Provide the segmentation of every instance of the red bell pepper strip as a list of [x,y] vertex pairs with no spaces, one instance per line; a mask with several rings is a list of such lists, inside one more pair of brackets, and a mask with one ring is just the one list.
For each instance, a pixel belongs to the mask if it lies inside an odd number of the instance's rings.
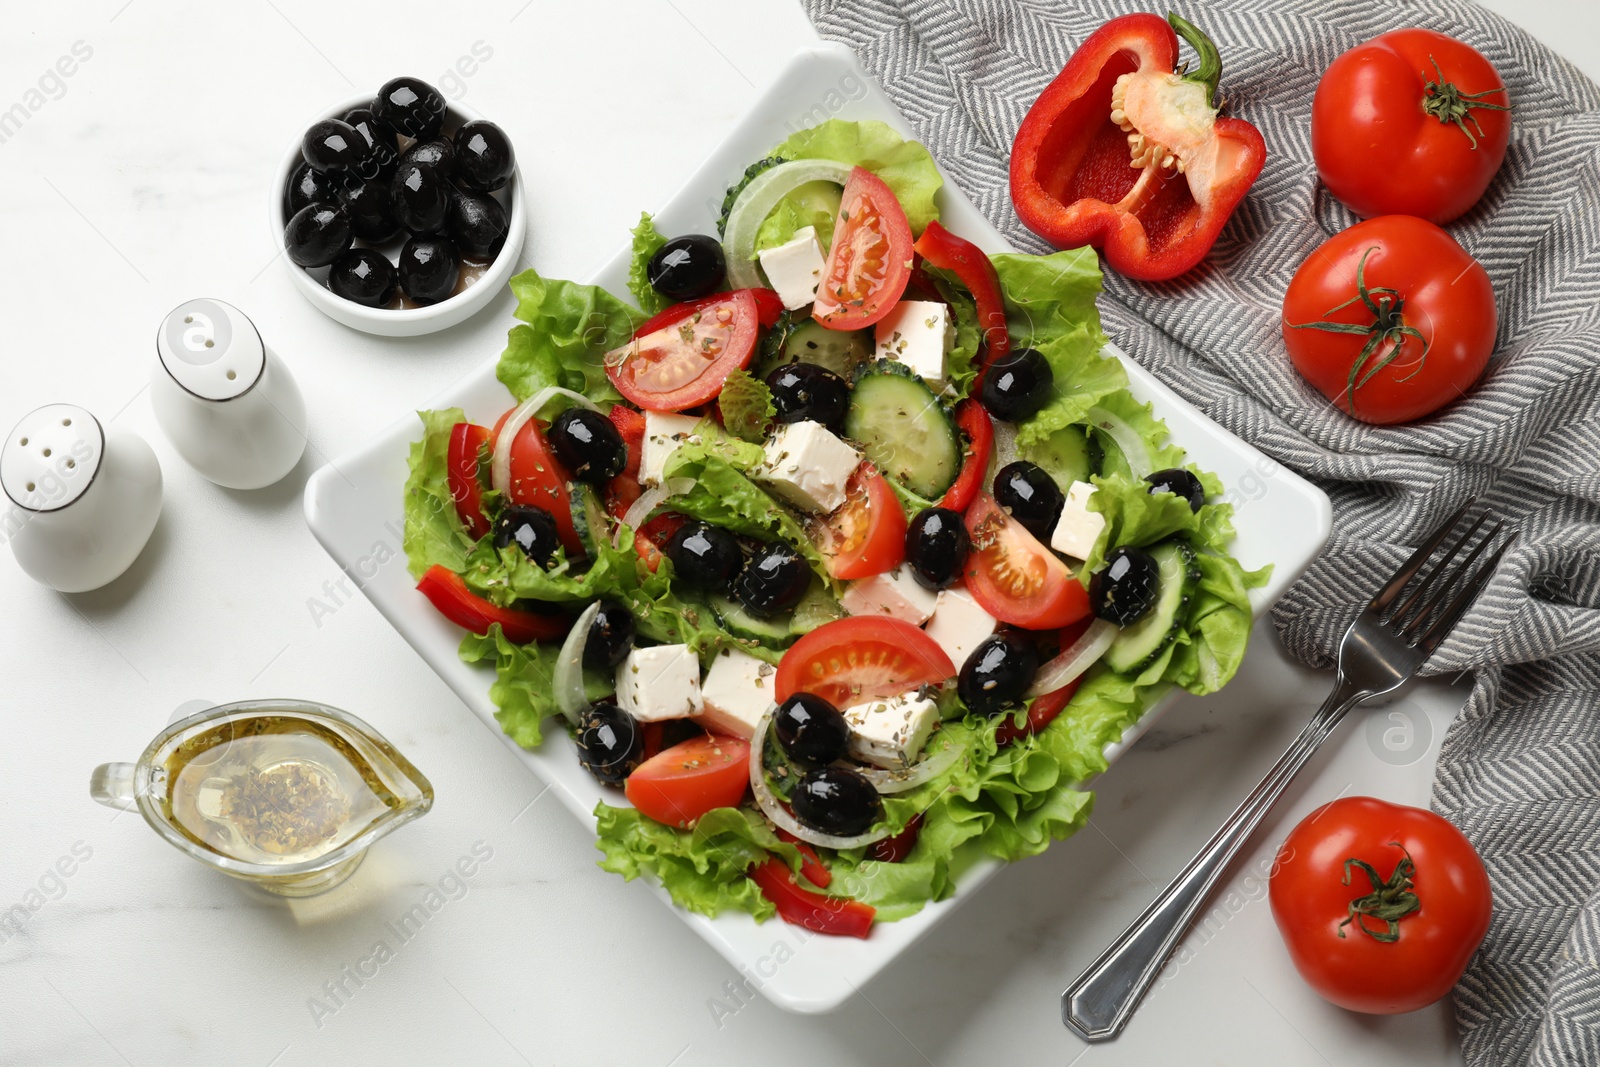
[[642,448],[645,430],[645,418],[643,414],[623,404],[615,404],[611,409],[608,417],[618,431],[626,447],[626,463],[623,473],[632,478],[637,479],[642,455]]
[[867,847],[866,858],[880,862],[895,863],[903,861],[913,850],[918,839],[923,818],[921,813],[911,819],[900,833],[878,840]]
[[748,875],[757,885],[764,896],[776,905],[779,916],[787,922],[824,934],[865,938],[869,935],[875,915],[875,908],[854,900],[823,895],[800,888],[788,868],[780,859],[772,858],[748,868]]
[[831,873],[823,864],[813,848],[808,844],[780,827],[776,831],[777,836],[782,840],[795,846],[802,858],[801,875],[819,888],[825,888],[831,883]]
[[[1150,281],[1172,278],[1192,268],[1203,258],[1263,167],[1267,153],[1261,134],[1245,120],[1219,117],[1213,103],[1221,73],[1220,56],[1210,39],[1182,18],[1141,13],[1113,19],[1090,36],[1035,102],[1020,127],[1011,152],[1010,182],[1013,205],[1023,224],[1059,249],[1091,244],[1101,249],[1109,266],[1128,277]],[[1189,73],[1175,73],[1180,33],[1199,55],[1198,68]]]
[[1003,747],[1040,731],[1058,716],[1070,702],[1082,680],[1082,675],[1058,689],[1041,695],[1033,700],[1028,707],[1026,718],[1020,727],[1009,714],[996,730],[996,744]]
[[463,421],[453,427],[447,454],[447,482],[458,516],[472,537],[477,539],[489,532],[490,523],[482,508],[483,485],[479,476],[480,458],[484,449],[492,446],[492,435],[488,428]]
[[[648,319],[632,334],[635,339],[640,338],[679,321],[703,307],[725,299],[729,296],[729,292],[719,292],[667,307]],[[763,288],[749,289],[756,303],[758,321],[761,326],[771,328],[785,309],[781,299],[774,290]]]
[[987,255],[973,243],[955,235],[936,221],[930,223],[914,246],[916,252],[931,266],[952,272],[974,297],[983,346],[978,362],[979,375],[971,390],[975,395],[984,375],[990,366],[1005,359],[1011,348],[1002,293],[997,272]]
[[957,478],[937,505],[963,513],[986,482],[993,447],[994,435],[992,422],[988,413],[977,400],[969,397],[960,401],[953,410],[957,426],[965,433],[969,443],[968,452]]
[[571,626],[572,618],[561,615],[550,615],[499,607],[473,593],[460,576],[441,565],[435,564],[426,572],[417,587],[447,619],[469,631],[481,635],[487,634],[492,624],[499,624],[507,639],[517,644],[525,644],[538,640],[553,640],[563,637]]

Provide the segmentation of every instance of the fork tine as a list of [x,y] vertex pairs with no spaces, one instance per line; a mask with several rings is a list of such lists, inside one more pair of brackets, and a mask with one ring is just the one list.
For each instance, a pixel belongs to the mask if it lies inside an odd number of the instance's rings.
[[1456,588],[1462,576],[1468,574],[1478,558],[1500,533],[1504,523],[1498,523],[1477,544],[1465,559],[1453,569],[1449,575],[1440,581],[1428,583],[1430,595],[1426,605],[1419,610],[1415,616],[1407,620],[1403,627],[1396,627],[1394,632],[1414,645],[1418,637],[1438,606],[1446,600]]
[[1502,557],[1517,539],[1518,531],[1512,531],[1505,542],[1484,564],[1457,596],[1439,619],[1417,642],[1426,655],[1431,655],[1447,636],[1461,616],[1476,598],[1496,569]]
[[1387,620],[1396,630],[1407,621],[1416,622],[1415,617],[1411,617],[1411,611],[1425,595],[1434,594],[1437,581],[1461,549],[1472,540],[1487,519],[1489,513],[1485,512],[1451,547],[1435,565],[1429,569],[1428,573],[1417,581],[1410,594],[1401,605],[1389,614]]
[[1368,610],[1378,611],[1387,607],[1411,580],[1475,502],[1475,498],[1469,497],[1463,505],[1438,528],[1435,532],[1396,573],[1389,583],[1370,602]]

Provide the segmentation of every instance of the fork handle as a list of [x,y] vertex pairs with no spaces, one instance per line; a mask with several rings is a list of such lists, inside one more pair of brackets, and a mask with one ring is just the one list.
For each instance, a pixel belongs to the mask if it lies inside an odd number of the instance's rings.
[[1061,996],[1065,1025],[1089,1043],[1112,1039],[1121,1031],[1238,852],[1301,769],[1351,708],[1371,695],[1348,684],[1341,676],[1327,699],[1276,764],[1209,841],[1143,913]]

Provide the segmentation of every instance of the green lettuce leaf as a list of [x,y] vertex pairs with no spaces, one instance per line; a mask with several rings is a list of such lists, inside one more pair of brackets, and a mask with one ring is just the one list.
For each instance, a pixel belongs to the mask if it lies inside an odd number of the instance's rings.
[[497,376],[520,403],[547,386],[559,386],[581,392],[601,406],[621,400],[605,373],[603,354],[629,340],[645,315],[598,287],[544,278],[531,268],[511,278],[510,286],[519,303],[514,314],[528,325],[513,326],[497,368]]
[[630,265],[628,287],[639,307],[648,314],[654,314],[669,306],[669,301],[658,293],[648,280],[647,265],[656,252],[666,244],[666,238],[657,231],[649,214],[642,212],[639,224],[632,230],[632,255]]
[[424,435],[409,447],[409,472],[404,491],[404,516],[402,546],[407,558],[407,568],[413,578],[420,578],[433,564],[441,565],[460,573],[475,542],[460,522],[448,484],[448,456],[451,431],[457,423],[467,421],[461,408],[419,412]]
[[[554,697],[554,670],[560,647],[556,643],[517,645],[506,638],[498,625],[491,625],[488,635],[465,634],[459,649],[460,658],[467,663],[492,662],[496,670],[496,681],[490,685],[490,696],[497,709],[495,715],[505,733],[522,748],[538,748],[543,742],[542,722],[560,713]],[[614,679],[599,672],[585,670],[584,674],[585,690],[590,700],[602,700],[614,691]]]
[[757,443],[763,441],[776,413],[772,392],[765,382],[742,369],[736,367],[726,379],[718,399],[718,408],[724,426],[729,433],[748,442]]

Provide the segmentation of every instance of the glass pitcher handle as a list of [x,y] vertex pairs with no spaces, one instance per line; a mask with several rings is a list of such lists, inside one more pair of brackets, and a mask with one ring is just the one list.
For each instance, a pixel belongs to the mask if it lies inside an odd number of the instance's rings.
[[135,781],[136,763],[108,763],[97,766],[92,774],[89,790],[92,798],[103,805],[120,808],[125,810],[136,806],[137,796]]

